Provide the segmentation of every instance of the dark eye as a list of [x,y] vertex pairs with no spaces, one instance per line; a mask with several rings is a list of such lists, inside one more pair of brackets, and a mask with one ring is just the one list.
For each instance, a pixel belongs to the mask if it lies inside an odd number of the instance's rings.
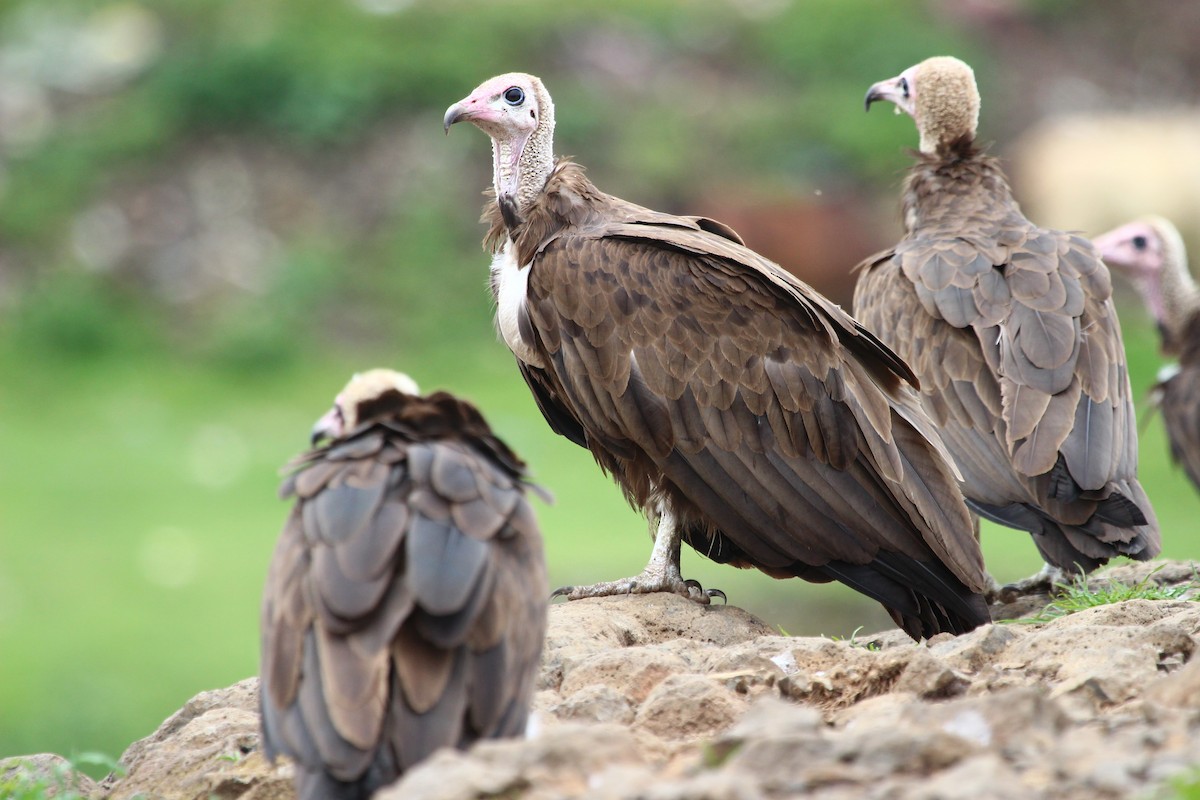
[[503,97],[506,103],[513,106],[518,106],[525,100],[525,92],[519,87],[514,86],[509,88],[503,93]]
[[1135,250],[1143,251],[1147,248],[1148,242],[1146,237],[1142,235],[1135,235],[1132,240],[1132,244]]
[[907,79],[902,76],[899,81],[899,85],[902,92],[904,98],[908,98],[910,93],[909,86]]

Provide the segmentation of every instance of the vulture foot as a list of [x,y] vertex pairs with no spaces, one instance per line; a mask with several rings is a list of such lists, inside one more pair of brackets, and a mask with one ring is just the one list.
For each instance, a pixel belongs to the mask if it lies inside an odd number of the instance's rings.
[[569,601],[594,597],[603,597],[630,594],[646,594],[660,592],[668,592],[680,595],[700,604],[706,605],[711,603],[712,598],[718,597],[724,602],[728,602],[724,591],[717,589],[705,589],[695,580],[686,580],[677,575],[665,575],[648,569],[636,576],[582,586],[564,586],[552,591],[551,598],[565,597]]
[[1041,594],[1049,595],[1053,593],[1056,585],[1065,581],[1066,577],[1062,570],[1047,564],[1037,573],[1027,578],[1001,586],[995,586],[988,594],[988,598],[991,602],[1010,603],[1028,595]]
[[680,568],[680,535],[674,514],[667,510],[660,510],[657,516],[657,529],[654,535],[654,547],[649,561],[641,573],[632,577],[585,586],[563,586],[551,593],[551,599],[564,596],[568,601],[586,598],[662,592],[675,593],[703,605],[709,605],[713,597],[719,597],[727,604],[727,596],[719,589],[704,589],[698,581],[682,579]]

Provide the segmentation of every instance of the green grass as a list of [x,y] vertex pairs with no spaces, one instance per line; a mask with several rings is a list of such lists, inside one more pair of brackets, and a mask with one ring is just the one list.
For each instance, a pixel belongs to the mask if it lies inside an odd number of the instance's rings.
[[1076,576],[1070,583],[1056,584],[1056,597],[1040,613],[1010,621],[1018,623],[1044,623],[1074,613],[1096,607],[1137,599],[1157,601],[1168,600],[1195,599],[1200,586],[1196,579],[1185,584],[1166,586],[1156,583],[1152,575],[1132,584],[1116,580],[1093,580],[1090,585],[1086,576]]
[[1195,766],[1168,780],[1165,786],[1150,796],[1156,800],[1200,800],[1200,766]]

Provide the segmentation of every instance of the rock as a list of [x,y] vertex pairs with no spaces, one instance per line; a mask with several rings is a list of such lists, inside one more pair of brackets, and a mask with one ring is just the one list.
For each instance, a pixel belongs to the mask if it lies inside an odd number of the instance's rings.
[[150,736],[131,745],[120,760],[127,774],[110,785],[109,800],[122,800],[143,797],[195,800],[238,797],[247,800],[268,800],[293,797],[290,766],[275,768],[266,762],[259,749],[258,680],[251,677],[225,689],[201,693],[168,719]]
[[744,702],[736,694],[710,678],[694,675],[672,675],[660,683],[641,705],[635,718],[634,724],[665,739],[692,739],[709,736],[729,726],[744,709]]
[[[917,645],[895,630],[847,641],[780,636],[756,619],[732,607],[706,607],[666,594],[607,598],[554,606],[528,739],[482,742],[466,753],[442,750],[376,797],[428,800],[585,798],[589,800],[764,800],[801,795],[819,800],[1100,799],[1144,796],[1200,760],[1200,661],[1195,658],[1200,630],[1200,602],[1138,600],[1098,607],[1039,624],[998,624]],[[230,798],[270,800],[292,798],[290,766],[269,767],[258,751],[257,684],[252,678],[226,690],[201,694],[123,756],[130,775],[111,786],[111,797]],[[1131,564],[1092,580],[1191,582],[1190,565]]]
[[16,786],[38,786],[43,787],[38,797],[53,798],[70,792],[79,797],[99,797],[99,787],[88,775],[77,771],[70,761],[56,754],[42,753],[33,755],[4,758],[0,760],[0,796],[9,797],[8,791]]
[[642,702],[660,682],[670,675],[685,671],[687,667],[682,659],[660,648],[637,647],[597,653],[572,664],[568,664],[559,690],[562,694],[571,695],[586,686],[599,685],[607,686],[627,697],[634,704]]
[[514,796],[535,800],[580,796],[588,790],[594,776],[615,764],[643,764],[642,751],[634,734],[625,726],[606,724],[581,725],[565,724],[555,727],[552,734],[525,741],[489,741],[478,744],[469,755],[445,748],[411,771],[395,784],[376,793],[375,800],[462,800]]
[[572,694],[554,709],[554,714],[564,720],[595,722],[613,722],[621,724],[630,724],[635,717],[633,705],[620,691],[608,685],[589,685]]

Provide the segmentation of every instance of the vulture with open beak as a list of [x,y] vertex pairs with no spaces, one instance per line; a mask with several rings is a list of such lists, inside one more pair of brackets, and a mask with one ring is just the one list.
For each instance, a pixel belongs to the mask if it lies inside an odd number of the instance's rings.
[[956,58],[935,56],[869,88],[865,104],[887,99],[916,120],[921,149],[902,189],[905,235],[896,246],[863,262],[854,297],[854,314],[912,366],[921,380],[924,403],[961,471],[963,493],[974,512],[1003,525],[1029,531],[1048,567],[1021,588],[1042,587],[1061,571],[1088,572],[1119,554],[1143,561],[1160,553],[1160,536],[1153,510],[1137,478],[1137,433],[1124,352],[1108,272],[1092,244],[1080,236],[1040,227],[1023,217],[998,163],[974,143],[980,101],[972,69]]
[[910,384],[917,381],[905,364],[843,311],[775,264],[745,247],[734,231],[714,220],[655,212],[599,191],[575,162],[553,158],[554,106],[540,79],[521,73],[491,78],[446,112],[445,127],[467,120],[492,137],[495,199],[485,208],[498,327],[550,427],[588,450],[621,487],[630,503],[657,522],[651,563],[635,578],[559,590],[569,598],[633,592],[673,591],[706,603],[707,594],[679,574],[680,541],[715,561],[818,582],[840,581],[882,603],[901,627],[915,638],[943,632],[961,633],[987,621],[985,570],[952,467]]
[[1174,225],[1162,217],[1146,217],[1097,237],[1094,242],[1105,262],[1132,281],[1159,326],[1164,354],[1180,359],[1177,366],[1164,368],[1154,392],[1155,401],[1162,414],[1173,459],[1182,465],[1194,485],[1200,490],[1200,291],[1190,273],[1183,239]]
[[356,374],[313,430],[314,448],[296,459],[280,493],[296,500],[270,564],[261,612],[261,704],[264,747],[269,759],[281,753],[294,760],[300,800],[363,800],[442,746],[464,748],[479,739],[523,734],[543,643],[548,601],[541,537],[526,495],[524,463],[493,433],[475,407],[442,391],[422,397],[412,379],[387,369]]

